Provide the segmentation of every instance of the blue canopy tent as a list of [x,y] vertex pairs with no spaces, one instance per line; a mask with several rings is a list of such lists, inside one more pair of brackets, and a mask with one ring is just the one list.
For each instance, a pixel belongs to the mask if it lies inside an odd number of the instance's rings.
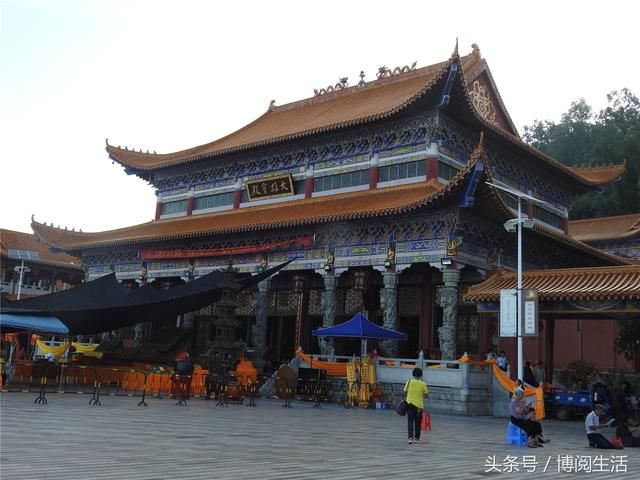
[[0,329],[4,330],[21,331],[30,331],[42,333],[47,333],[61,335],[67,335],[69,331],[68,327],[63,324],[58,318],[50,316],[43,316],[25,315],[9,314],[3,313],[0,317]]
[[364,341],[362,346],[363,348],[362,354],[366,354],[366,340],[371,339],[407,340],[407,334],[383,328],[369,321],[362,313],[359,313],[350,320],[341,324],[329,327],[319,328],[312,331],[312,335],[317,336],[358,338]]

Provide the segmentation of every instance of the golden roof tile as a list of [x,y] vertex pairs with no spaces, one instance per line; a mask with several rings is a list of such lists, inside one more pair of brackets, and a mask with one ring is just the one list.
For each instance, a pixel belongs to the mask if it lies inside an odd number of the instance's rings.
[[624,215],[582,219],[569,221],[569,234],[574,238],[583,242],[590,242],[608,240],[622,240],[636,236],[640,236],[640,213]]
[[[592,300],[615,299],[640,299],[640,265],[627,265],[621,266],[535,270],[523,271],[523,288],[537,288],[540,300]],[[500,270],[483,282],[470,288],[464,296],[466,302],[495,302],[499,300],[500,290],[516,288],[517,280],[517,272],[508,272],[504,270]]]
[[101,232],[73,232],[52,227],[33,221],[32,227],[36,235],[51,246],[67,251],[108,246],[145,243],[210,236],[240,232],[256,232],[262,230],[292,227],[302,225],[368,218],[402,213],[410,211],[438,198],[456,185],[456,180],[444,186],[435,181],[430,181],[403,186],[363,191],[284,202],[169,219],[163,219],[129,227]]
[[575,174],[595,184],[604,185],[612,182],[620,178],[620,176],[624,173],[626,165],[626,160],[622,163],[613,165],[593,166],[581,166],[569,167]]

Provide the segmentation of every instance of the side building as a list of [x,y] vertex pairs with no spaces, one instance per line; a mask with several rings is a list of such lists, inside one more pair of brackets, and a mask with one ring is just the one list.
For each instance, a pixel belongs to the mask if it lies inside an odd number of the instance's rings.
[[16,299],[19,289],[20,269],[24,264],[24,269],[20,291],[21,298],[26,298],[51,293],[69,288],[82,282],[85,276],[80,259],[65,253],[52,253],[46,244],[38,240],[33,234],[4,229],[0,229],[0,293],[6,295],[9,300]]
[[[456,49],[448,60],[426,67],[381,68],[374,80],[349,86],[346,80],[316,91],[313,97],[280,106],[272,101],[264,115],[220,140],[174,153],[158,154],[107,144],[108,157],[155,187],[158,200],[155,221],[104,232],[73,232],[32,221],[36,236],[52,247],[82,257],[89,281],[112,271],[123,283],[167,285],[185,282],[231,263],[244,275],[290,259],[288,268],[239,299],[238,315],[244,320],[234,335],[254,348],[258,369],[266,356],[276,363],[291,356],[296,345],[311,353],[353,353],[355,345],[311,337],[312,329],[341,322],[362,311],[379,325],[407,332],[409,341],[377,345],[384,355],[415,357],[420,349],[434,358],[452,359],[464,352],[479,354],[498,346],[497,319],[480,317],[475,304],[462,302],[464,292],[496,268],[516,269],[516,236],[504,230],[503,223],[516,215],[517,201],[488,183],[506,186],[546,201],[546,207],[525,203],[524,212],[534,223],[525,233],[527,269],[625,265],[628,260],[602,252],[568,235],[568,212],[575,199],[621,177],[624,164],[594,170],[569,168],[522,142],[501,99],[486,61],[475,44],[470,54],[460,57]],[[177,321],[193,330],[193,349],[202,353],[220,334],[213,324],[214,309],[204,309]]]

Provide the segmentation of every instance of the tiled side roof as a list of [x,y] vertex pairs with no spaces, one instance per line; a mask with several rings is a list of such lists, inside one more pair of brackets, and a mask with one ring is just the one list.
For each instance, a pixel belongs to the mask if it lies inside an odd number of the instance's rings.
[[81,270],[81,261],[77,258],[65,253],[53,253],[49,250],[48,245],[37,240],[36,236],[32,234],[5,229],[0,229],[0,255],[7,258],[9,249],[16,250],[25,250],[38,252],[39,260],[36,261],[30,260],[28,264],[39,264],[71,268]]
[[622,163],[614,165],[594,166],[569,167],[575,174],[594,184],[603,185],[610,183],[620,178],[620,176],[624,173],[626,165],[626,161]]
[[[523,272],[523,288],[537,288],[540,300],[590,300],[613,299],[640,299],[640,265],[629,265],[610,267],[533,270]],[[470,288],[465,296],[465,301],[472,302],[495,302],[499,300],[500,289],[516,289],[517,279],[517,272],[509,272],[501,270],[483,282]]]
[[74,251],[86,248],[132,244],[141,244],[153,242],[201,237],[240,232],[253,232],[269,229],[376,217],[407,212],[437,199],[455,186],[456,182],[444,185],[432,181],[404,186],[362,191],[238,209],[206,214],[152,221],[147,223],[120,229],[93,233],[62,230],[33,221],[32,227],[36,235],[50,245],[65,251]]
[[583,242],[589,242],[605,240],[621,240],[636,236],[640,236],[640,213],[625,215],[575,220],[569,221],[569,234],[574,238]]

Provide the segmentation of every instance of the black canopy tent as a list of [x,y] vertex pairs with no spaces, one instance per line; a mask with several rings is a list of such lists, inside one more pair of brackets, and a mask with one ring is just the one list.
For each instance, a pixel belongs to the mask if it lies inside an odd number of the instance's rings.
[[[138,289],[129,289],[119,284],[114,273],[86,283],[72,289],[30,299],[12,302],[2,299],[2,311],[16,315],[47,316],[56,317],[69,328],[69,334],[92,334],[116,329],[141,322],[154,321],[173,318],[180,314],[197,310],[220,300],[223,288],[224,272],[216,271],[192,281],[164,290],[159,290],[149,285]],[[286,266],[289,261],[237,282],[240,290],[248,288],[267,278]]]

